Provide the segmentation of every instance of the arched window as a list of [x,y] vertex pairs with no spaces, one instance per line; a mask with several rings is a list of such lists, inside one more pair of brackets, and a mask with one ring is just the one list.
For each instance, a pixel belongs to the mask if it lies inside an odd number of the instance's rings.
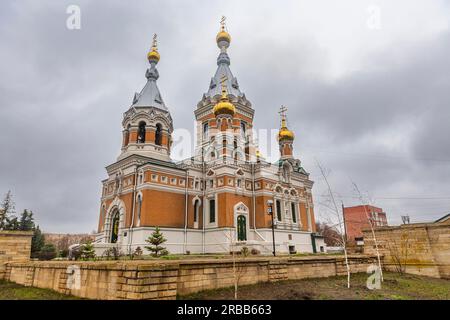
[[142,120],[139,124],[138,131],[138,135],[137,142],[140,143],[145,143],[146,127],[146,123],[143,121]]
[[246,217],[243,215],[239,215],[237,218],[237,240],[240,241],[245,241],[247,240],[246,233]]
[[292,219],[293,223],[297,223],[296,209],[296,205],[293,201],[291,204],[291,209]]
[[215,223],[216,219],[215,208],[215,201],[216,200],[212,199],[210,200],[209,201],[209,222],[211,223]]
[[129,143],[130,129],[130,125],[129,123],[125,131],[124,142],[124,146],[127,146]]
[[198,218],[199,212],[200,202],[199,200],[195,200],[194,207],[194,223],[198,222]]
[[119,231],[119,226],[120,218],[119,211],[117,210],[113,213],[111,221],[111,233],[110,242],[112,243],[116,243],[118,239]]
[[241,137],[245,139],[246,135],[246,126],[245,122],[241,122],[240,126],[241,128]]
[[155,137],[155,144],[158,145],[162,145],[162,125],[158,123],[156,126]]
[[279,200],[276,200],[276,208],[277,220],[280,221],[282,220],[281,203]]
[[101,231],[105,230],[104,229],[106,214],[106,206],[104,205],[102,205],[101,210],[101,217],[102,223],[100,232]]
[[208,134],[209,128],[208,123],[204,123],[203,126],[203,140],[206,140],[208,138]]
[[142,200],[142,196],[139,194],[137,198],[137,225],[140,226],[141,216]]

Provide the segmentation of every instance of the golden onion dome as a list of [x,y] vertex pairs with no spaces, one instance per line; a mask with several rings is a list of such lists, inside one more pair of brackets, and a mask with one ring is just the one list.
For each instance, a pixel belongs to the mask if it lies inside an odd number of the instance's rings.
[[234,115],[235,113],[235,106],[230,102],[229,101],[227,97],[222,96],[222,97],[219,102],[215,105],[213,111],[215,115],[216,116],[225,114],[228,115]]
[[229,33],[224,30],[222,30],[217,34],[216,39],[217,43],[220,43],[221,41],[225,41],[229,43],[231,42],[231,37]]
[[278,139],[281,140],[294,140],[295,136],[293,132],[287,128],[286,121],[284,118],[282,121],[282,125],[278,135]]
[[156,49],[157,48],[152,48],[152,50],[148,53],[147,57],[150,63],[155,62],[157,63],[160,59],[160,55]]

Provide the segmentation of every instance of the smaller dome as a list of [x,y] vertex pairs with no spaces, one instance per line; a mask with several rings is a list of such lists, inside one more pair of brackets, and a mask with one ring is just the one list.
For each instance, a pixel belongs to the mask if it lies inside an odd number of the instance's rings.
[[294,133],[286,128],[281,128],[278,135],[278,139],[281,141],[282,140],[294,140],[295,137]]
[[295,135],[294,135],[293,131],[292,131],[287,128],[286,119],[287,118],[283,118],[282,121],[281,127],[278,135],[278,139],[279,141],[288,140],[294,140]]
[[150,63],[154,62],[157,63],[158,63],[160,59],[160,55],[154,46],[151,51],[148,53],[147,57]]
[[217,116],[223,114],[230,115],[234,115],[235,113],[235,106],[230,102],[229,101],[227,97],[222,97],[219,102],[215,105],[213,111],[216,117]]

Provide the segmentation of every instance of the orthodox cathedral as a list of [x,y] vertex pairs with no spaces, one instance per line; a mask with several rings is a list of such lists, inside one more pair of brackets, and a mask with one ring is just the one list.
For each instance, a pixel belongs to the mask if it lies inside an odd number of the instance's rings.
[[95,246],[98,253],[112,247],[117,247],[125,254],[148,245],[145,241],[158,226],[167,240],[164,246],[172,253],[228,253],[245,247],[258,250],[262,254],[272,254],[274,248],[277,253],[314,252],[324,251],[324,239],[315,233],[314,207],[311,192],[313,182],[294,155],[293,145],[294,133],[287,127],[286,108],[282,107],[280,111],[281,118],[278,138],[280,157],[276,163],[269,163],[262,156],[253,142],[253,122],[255,110],[241,89],[230,69],[230,58],[227,51],[232,41],[223,18],[216,39],[220,52],[217,59],[217,69],[207,89],[194,111],[196,122],[196,147],[193,157],[175,163],[171,158],[173,124],[169,108],[165,104],[157,85],[159,74],[157,67],[160,58],[155,35],[152,47],[147,57],[150,65],[145,74],[147,81],[141,92],[135,94],[131,105],[122,118],[123,136],[121,152],[116,162],[106,167],[108,178],[102,181],[103,187]]

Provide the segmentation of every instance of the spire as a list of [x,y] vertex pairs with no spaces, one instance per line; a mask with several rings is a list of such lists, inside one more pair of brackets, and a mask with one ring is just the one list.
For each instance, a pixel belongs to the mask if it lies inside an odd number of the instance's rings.
[[151,65],[155,65],[159,62],[160,58],[160,54],[158,53],[157,46],[157,34],[154,34],[152,43],[152,47],[150,51],[147,56],[148,60]]
[[206,96],[213,97],[217,95],[221,95],[221,89],[220,85],[222,77],[226,76],[227,78],[226,86],[227,84],[228,93],[237,97],[242,97],[243,93],[239,90],[239,86],[237,80],[233,75],[229,67],[230,63],[230,59],[227,52],[231,42],[231,37],[227,30],[225,21],[227,17],[223,16],[220,22],[220,29],[216,37],[216,42],[220,50],[219,55],[217,59],[217,63],[218,67],[214,76],[211,80],[208,92],[207,91]]
[[150,64],[150,68],[146,72],[147,83],[146,84],[140,93],[135,93],[133,101],[133,107],[155,107],[165,111],[168,111],[161,96],[160,92],[156,83],[156,81],[159,77],[159,73],[156,66],[160,59],[160,55],[158,51],[157,44],[157,36],[158,35],[154,34],[151,48],[147,55],[147,58]]

